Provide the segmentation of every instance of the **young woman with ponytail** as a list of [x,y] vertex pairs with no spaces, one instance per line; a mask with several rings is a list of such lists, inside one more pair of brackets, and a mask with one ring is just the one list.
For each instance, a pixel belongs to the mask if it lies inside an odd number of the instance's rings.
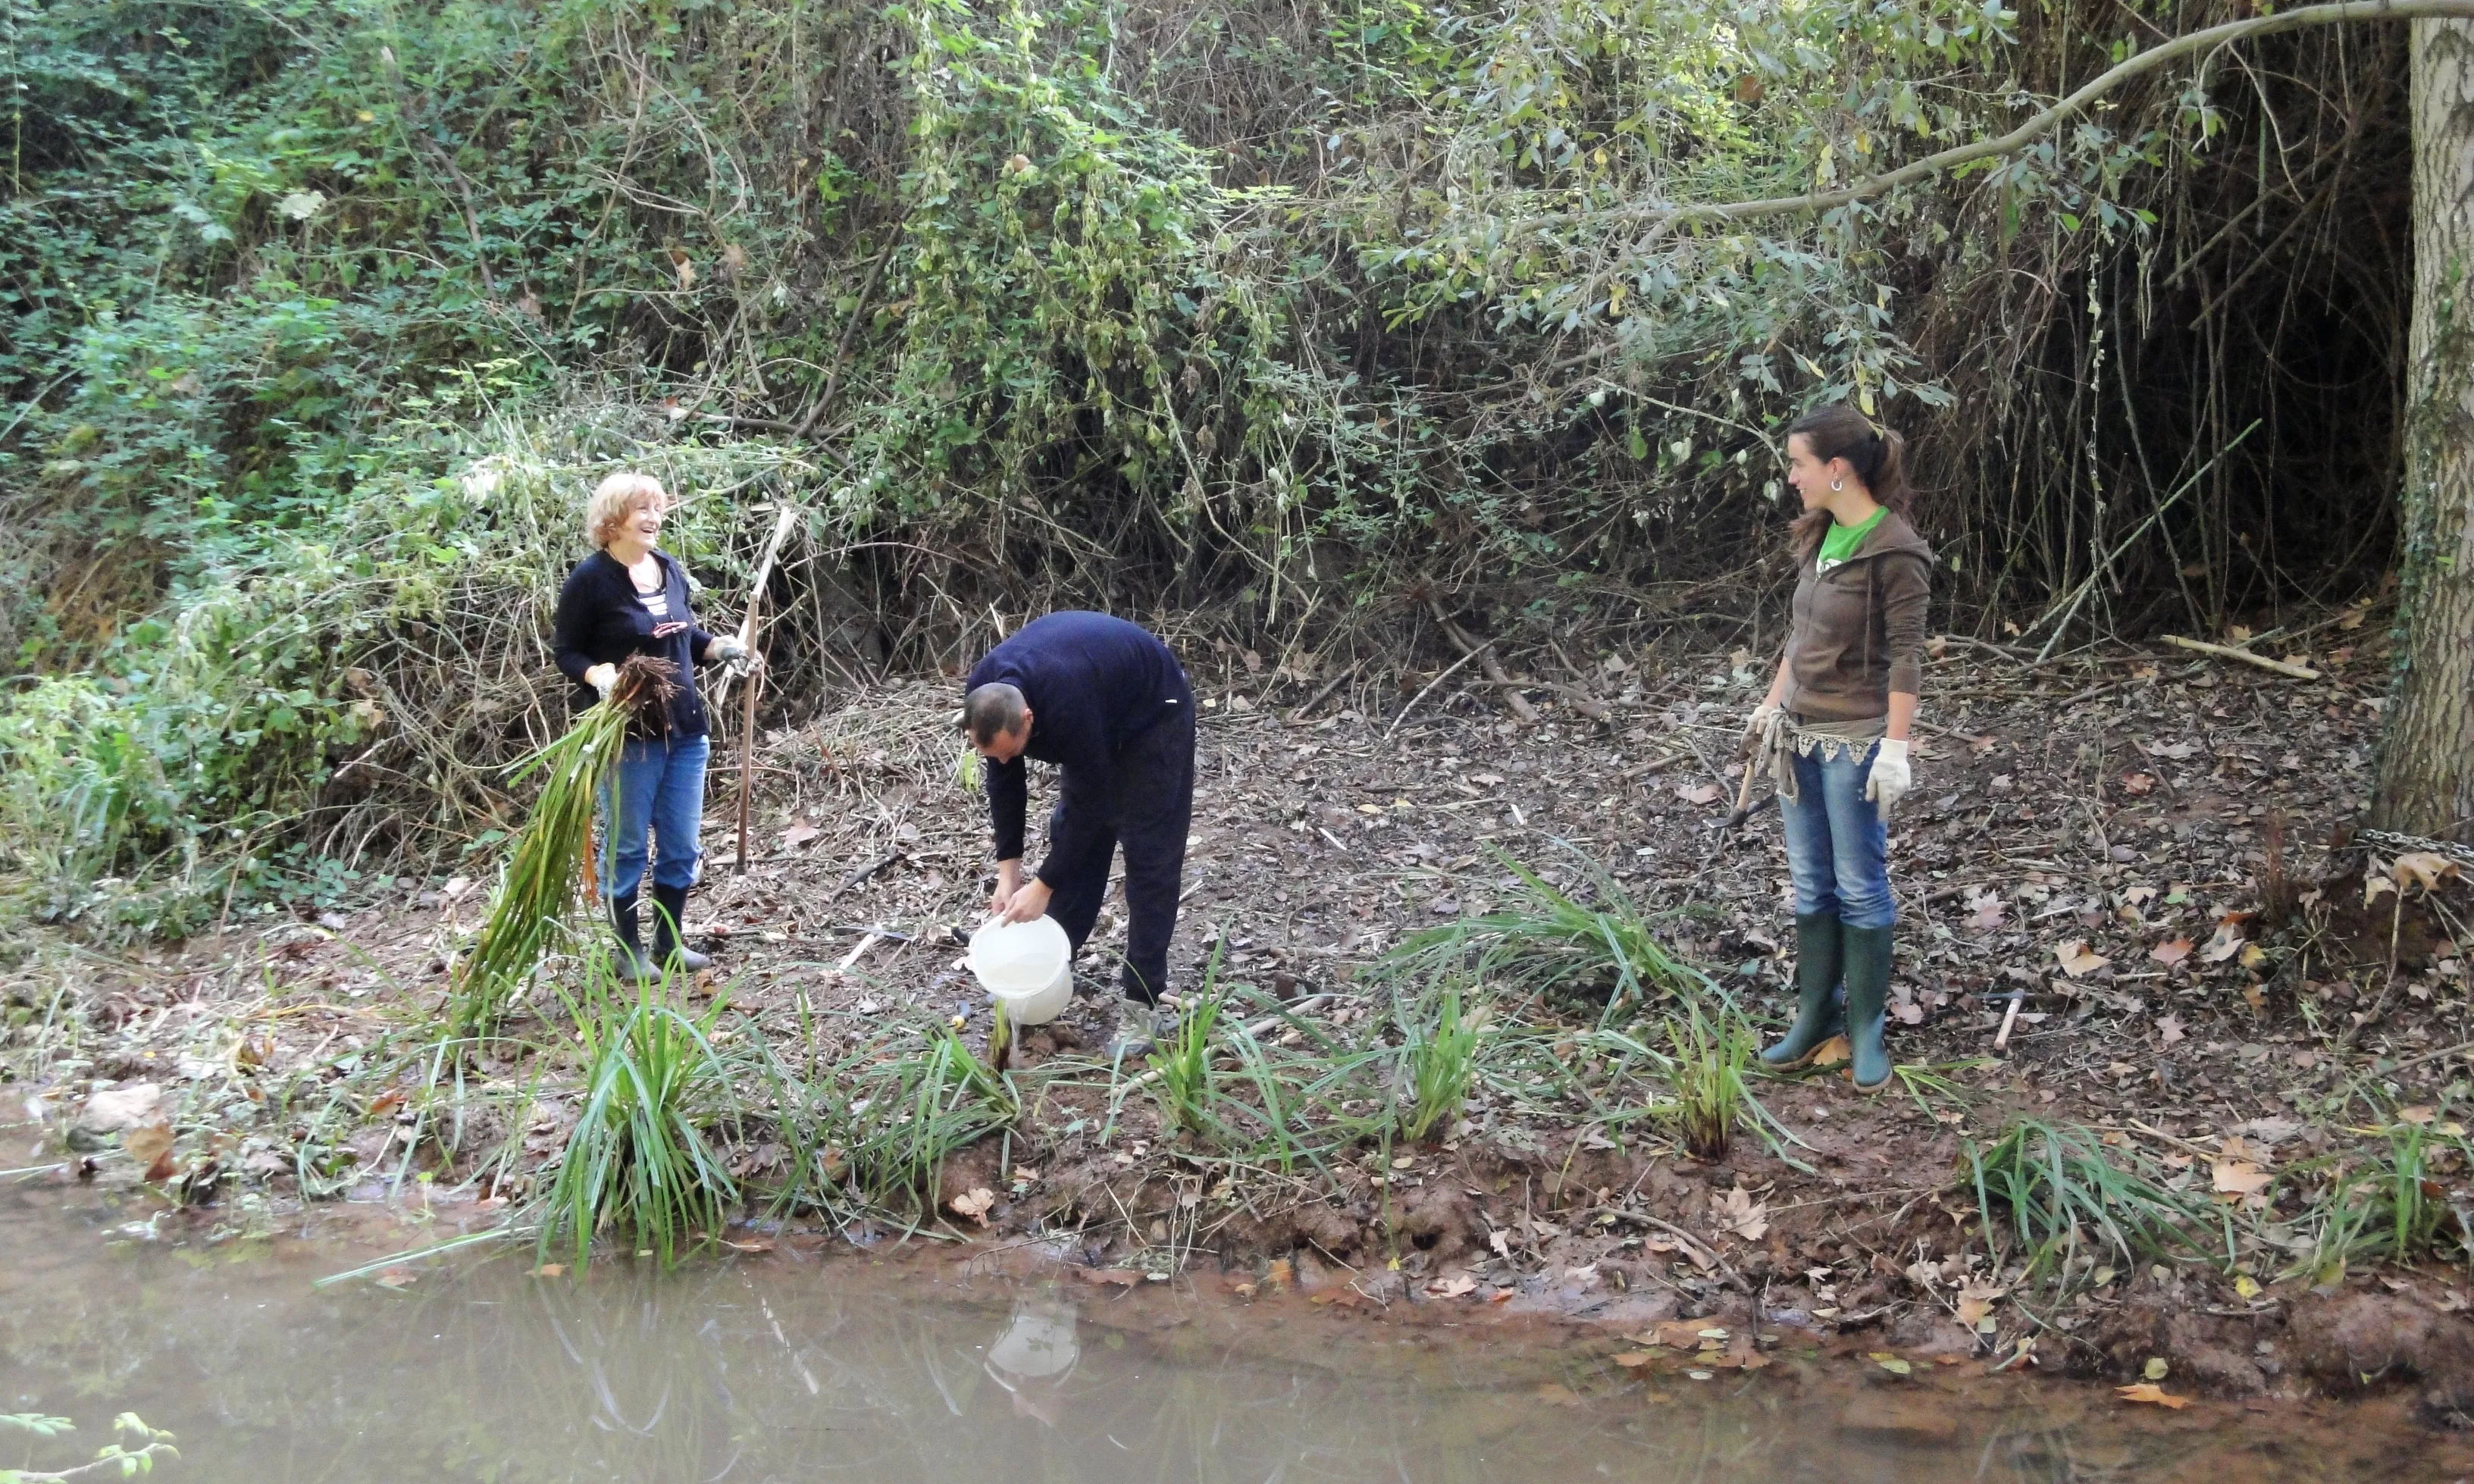
[[1882,1038],[1895,912],[1886,873],[1886,816],[1910,785],[1908,742],[1919,700],[1932,555],[1904,516],[1909,497],[1903,438],[1843,404],[1831,404],[1802,416],[1787,428],[1788,478],[1804,504],[1793,532],[1799,567],[1787,644],[1770,691],[1746,726],[1746,746],[1767,761],[1777,785],[1795,900],[1798,1014],[1785,1038],[1761,1053],[1763,1062],[1780,1071],[1805,1065],[1823,1043],[1843,1032],[1851,1042],[1854,1081],[1860,1091],[1877,1090],[1891,1077]]

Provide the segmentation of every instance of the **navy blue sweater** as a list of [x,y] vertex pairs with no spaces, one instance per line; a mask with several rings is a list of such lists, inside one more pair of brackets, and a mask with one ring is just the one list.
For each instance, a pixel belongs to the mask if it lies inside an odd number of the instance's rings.
[[[669,659],[679,668],[680,691],[668,709],[668,736],[683,739],[706,736],[711,727],[695,683],[695,669],[714,637],[692,623],[686,574],[677,562],[666,553],[654,553],[665,574],[668,620],[656,621],[642,603],[626,567],[601,550],[577,565],[561,589],[554,618],[553,650],[556,667],[576,684],[570,700],[579,710],[594,703],[598,697],[582,677],[596,663],[620,664],[632,653]],[[657,621],[684,621],[688,626],[664,640],[651,637]]]
[[[1105,798],[1114,784],[1118,756],[1127,743],[1181,708],[1191,713],[1194,699],[1186,675],[1170,648],[1137,624],[1098,613],[1067,610],[1031,621],[989,652],[972,669],[964,691],[1002,681],[1021,690],[1032,714],[1031,735],[1022,753],[1008,764],[986,763],[984,772],[998,861],[1023,855],[1028,787],[1026,758],[1059,765],[1066,772],[1069,791]],[[1052,829],[1051,860],[1072,859],[1076,833],[1088,825],[1063,810]]]

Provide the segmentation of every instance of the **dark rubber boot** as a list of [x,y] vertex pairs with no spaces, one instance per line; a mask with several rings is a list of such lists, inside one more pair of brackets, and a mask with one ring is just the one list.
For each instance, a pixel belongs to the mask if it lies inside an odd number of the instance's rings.
[[686,947],[681,930],[689,888],[664,886],[657,883],[654,887],[653,961],[657,968],[666,972],[675,968],[691,974],[702,971],[711,965],[710,958]]
[[1857,1091],[1877,1091],[1890,1081],[1891,1069],[1883,1045],[1885,1008],[1892,964],[1893,928],[1863,929],[1844,927],[1844,976],[1847,988],[1847,1015],[1853,1054],[1853,1076]]
[[1783,1040],[1760,1053],[1762,1062],[1773,1070],[1792,1070],[1807,1065],[1820,1046],[1844,1031],[1844,1018],[1835,993],[1843,971],[1842,921],[1832,912],[1796,916],[1798,1017]]
[[612,958],[612,972],[624,983],[643,983],[657,977],[643,951],[640,930],[640,910],[638,896],[630,895],[610,899],[611,920],[618,946]]

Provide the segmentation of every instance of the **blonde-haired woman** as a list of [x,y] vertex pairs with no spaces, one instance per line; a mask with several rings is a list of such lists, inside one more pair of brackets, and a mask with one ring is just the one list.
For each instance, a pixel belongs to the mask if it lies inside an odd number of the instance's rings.
[[[670,660],[679,669],[679,689],[654,729],[628,739],[603,804],[605,845],[599,876],[619,948],[620,972],[642,979],[666,970],[699,971],[710,960],[686,948],[681,932],[687,897],[698,875],[702,795],[709,750],[709,720],[694,679],[699,664],[752,668],[753,661],[740,642],[698,629],[690,611],[688,580],[677,561],[655,547],[671,500],[658,480],[638,473],[618,473],[602,479],[587,502],[586,528],[595,551],[577,565],[561,589],[554,620],[554,663],[576,685],[571,699],[582,707],[609,694],[621,662],[634,653]],[[640,899],[648,859],[652,858],[653,948],[648,961],[640,937]]]

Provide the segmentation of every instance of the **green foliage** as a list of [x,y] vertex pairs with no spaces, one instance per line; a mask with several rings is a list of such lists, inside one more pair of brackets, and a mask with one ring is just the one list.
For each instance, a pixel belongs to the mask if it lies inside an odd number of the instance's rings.
[[1698,1002],[1687,1003],[1684,1016],[1666,1021],[1667,1039],[1673,1055],[1669,1076],[1675,1097],[1671,1112],[1681,1143],[1693,1157],[1714,1161],[1727,1156],[1732,1132],[1747,1102],[1744,1072],[1756,1042],[1752,1028],[1729,1008],[1708,1014]]
[[2303,1212],[2303,1224],[2313,1229],[2310,1250],[2290,1276],[2305,1276],[2314,1283],[2341,1283],[2349,1266],[2378,1263],[2409,1264],[2455,1248],[2462,1255],[2474,1255],[2463,1215],[2448,1205],[2438,1165],[2450,1155],[2466,1157],[2465,1140],[2434,1133],[2428,1124],[2397,1123],[2385,1127],[2380,1143],[2365,1159],[2341,1161]]
[[1207,1131],[1217,1127],[1216,1105],[1223,1100],[1215,1061],[1222,1050],[1211,1043],[1224,1003],[1217,985],[1218,952],[1216,946],[1203,987],[1185,1007],[1175,1033],[1155,1045],[1148,1058],[1152,1090],[1158,1106],[1163,1131]]
[[[672,530],[709,591],[741,572],[744,506],[795,496],[808,510],[789,627],[828,635],[853,608],[897,618],[918,663],[986,603],[1208,601],[1249,630],[1388,606],[1402,578],[1483,571],[1496,631],[1582,620],[1736,557],[1760,529],[1783,419],[1842,394],[1882,410],[1943,396],[1903,335],[1901,295],[2013,278],[1988,236],[2143,230],[2122,182],[2215,127],[2203,88],[2167,89],[1964,178],[1830,215],[1643,228],[1638,209],[1829,186],[2010,126],[2019,101],[2123,35],[2204,20],[2199,3],[2067,22],[1969,3],[1572,1],[1444,13],[1401,0],[1350,0],[1334,12],[1195,12],[928,0],[853,11],[779,3],[681,8],[621,0],[312,0],[0,4],[12,149],[0,181],[0,478],[12,492],[0,635],[31,680],[0,709],[0,839],[36,912],[101,932],[170,931],[313,887],[314,857],[433,853],[503,838],[513,812],[497,769],[559,731],[540,644],[546,596],[579,550],[572,512],[594,478],[620,461],[651,467],[691,500]],[[1613,912],[1533,940],[1568,967],[1597,932],[1626,994],[1685,985]]]
[[1572,852],[1585,887],[1560,889],[1531,867],[1498,852],[1497,861],[1512,878],[1510,898],[1491,912],[1460,918],[1411,936],[1385,956],[1375,972],[1390,979],[1428,980],[1464,972],[1479,980],[1543,995],[1561,994],[1602,1004],[1601,1025],[1617,1023],[1624,1014],[1669,997],[1692,1000],[1718,992],[1705,974],[1669,953],[1647,919],[1605,869]]
[[1412,1143],[1423,1140],[1458,1115],[1477,1070],[1477,1049],[1483,1014],[1465,1016],[1461,985],[1447,982],[1430,992],[1416,1009],[1395,1004],[1395,1017],[1403,1034],[1401,1056],[1406,1102],[1400,1113],[1400,1131]]
[[115,672],[41,678],[0,710],[0,837],[12,861],[9,885],[39,918],[140,932],[181,932],[196,927],[237,888],[283,889],[298,851],[279,828],[325,777],[328,754],[362,743],[376,719],[372,709],[337,694],[340,666],[330,642],[335,626],[352,624],[342,565],[323,551],[296,547],[289,565],[248,586],[220,587],[132,633],[129,665]]
[[543,781],[529,816],[520,831],[473,951],[461,963],[450,1004],[451,1034],[483,1036],[495,1031],[507,1003],[521,992],[547,954],[562,941],[585,879],[597,810],[626,740],[631,712],[614,700],[590,707],[574,726],[519,769],[519,775],[539,772]]
[[2013,1121],[1991,1146],[1966,1143],[1962,1157],[1983,1214],[2004,1218],[2024,1250],[2030,1276],[2078,1266],[2092,1250],[2100,1249],[2121,1260],[2178,1255],[2211,1259],[2216,1253],[2203,1235],[2217,1220],[2204,1202],[2172,1191],[2111,1162],[2091,1131],[2021,1118]]
[[[0,1484],[20,1484],[91,1477],[132,1477],[151,1473],[158,1459],[180,1459],[174,1432],[150,1426],[135,1412],[122,1412],[113,1421],[114,1441],[98,1449],[89,1460],[56,1471],[0,1469]],[[0,1430],[30,1433],[46,1442],[76,1430],[70,1419],[29,1413],[0,1415]]]
[[586,1265],[594,1234],[615,1229],[669,1266],[685,1244],[715,1239],[738,1199],[737,1181],[708,1137],[711,1125],[738,1109],[731,1069],[715,1049],[711,1035],[722,1009],[719,999],[695,1018],[665,1002],[661,983],[623,984],[596,958],[587,962],[587,987],[573,1010],[583,1073],[584,1101],[547,1193],[542,1246],[571,1239],[576,1266]]

